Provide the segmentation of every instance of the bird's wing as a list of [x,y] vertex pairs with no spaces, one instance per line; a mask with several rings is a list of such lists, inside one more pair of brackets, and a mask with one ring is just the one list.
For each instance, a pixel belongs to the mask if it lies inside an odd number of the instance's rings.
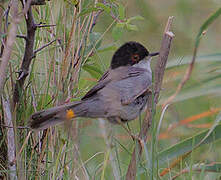
[[125,66],[127,67],[122,67],[109,71],[108,71],[103,75],[99,81],[82,99],[83,100],[89,98],[94,95],[100,90],[102,89],[107,92],[102,92],[109,95],[106,95],[111,98],[115,98],[113,96],[118,95],[115,97],[120,97],[121,103],[124,105],[132,103],[135,99],[147,91],[147,93],[152,90],[149,90],[149,89],[152,83],[152,74],[146,70],[142,68],[130,66]]
[[122,71],[118,77],[118,80],[115,81],[108,84],[107,83],[107,87],[112,89],[118,93],[120,93],[121,103],[124,105],[130,104],[131,103],[138,97],[146,92],[146,93],[150,93],[151,92],[152,76],[151,72],[149,72],[145,69],[137,67],[129,66],[129,67],[122,69]]
[[100,79],[99,78],[98,84],[97,84],[84,95],[86,96],[83,96],[82,100],[86,99],[94,95],[98,91],[104,87],[105,87],[105,85],[109,83],[111,80],[109,77],[108,79],[109,71],[106,71]]

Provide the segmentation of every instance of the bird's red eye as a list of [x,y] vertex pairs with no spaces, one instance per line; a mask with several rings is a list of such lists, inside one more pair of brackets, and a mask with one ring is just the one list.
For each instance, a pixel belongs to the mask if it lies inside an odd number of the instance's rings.
[[131,60],[135,62],[139,60],[139,55],[137,54],[134,54],[134,56],[133,54],[131,58],[133,59]]

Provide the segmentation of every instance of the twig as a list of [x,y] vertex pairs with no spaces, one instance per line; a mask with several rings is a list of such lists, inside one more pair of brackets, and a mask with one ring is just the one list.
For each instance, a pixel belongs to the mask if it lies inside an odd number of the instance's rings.
[[[16,152],[15,137],[14,130],[12,128],[8,128],[6,132],[7,132],[7,147],[8,151],[7,155],[8,159],[8,164],[10,179],[17,179],[16,170],[16,164],[12,162],[16,159]],[[12,119],[12,115],[11,113],[9,101],[2,98],[4,114],[4,117],[5,125],[11,127],[13,126]]]
[[10,128],[24,129],[31,129],[29,127],[25,126],[19,126],[15,127],[6,125],[0,125],[1,127]]
[[24,35],[16,35],[17,38],[21,38],[25,40],[27,40],[27,37]]
[[3,49],[2,61],[0,67],[0,95],[2,94],[5,80],[6,74],[7,69],[9,60],[12,52],[12,48],[16,38],[17,26],[18,22],[19,24],[18,9],[18,1],[16,0],[12,3],[11,7],[12,11],[12,18],[11,27],[9,31],[7,39],[4,50]]
[[[167,61],[170,49],[172,38],[173,40],[174,35],[170,30],[172,25],[173,17],[169,17],[167,23],[164,33],[163,38],[161,45],[160,51],[159,58],[155,67],[154,76],[155,77],[154,84],[154,102],[153,104],[155,107],[153,107],[152,107],[152,101],[151,94],[148,99],[147,112],[146,116],[142,124],[142,128],[139,134],[139,138],[141,139],[141,142],[146,142],[147,137],[147,133],[151,125],[152,120],[152,116],[151,114],[152,108],[156,109],[155,108],[157,103],[162,84],[162,82]],[[138,148],[133,148],[134,149],[130,163],[127,170],[126,179],[129,180],[134,180],[136,176],[136,157],[140,158],[142,153],[142,145],[143,144],[139,143],[137,144]],[[136,149],[139,151],[137,152],[136,153]]]
[[53,27],[57,25],[49,25],[45,24],[45,25],[40,24],[36,24],[36,27],[39,28],[49,27]]
[[38,52],[49,46],[58,39],[55,39],[50,42],[37,49],[34,51],[34,54],[33,59],[35,57]]

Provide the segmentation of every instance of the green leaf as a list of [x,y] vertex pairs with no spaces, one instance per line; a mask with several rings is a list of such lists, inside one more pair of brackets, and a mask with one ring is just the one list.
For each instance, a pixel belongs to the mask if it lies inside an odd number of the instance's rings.
[[138,31],[138,29],[136,25],[128,24],[126,24],[127,29],[133,31]]
[[136,16],[134,16],[127,19],[127,23],[130,23],[132,21],[137,20],[135,21],[140,20],[144,20],[144,18],[142,16],[138,15]]
[[99,3],[99,2],[95,5],[105,11],[106,13],[110,14],[111,10],[111,8],[109,6],[102,3]]
[[89,7],[91,8],[86,8],[82,10],[78,16],[78,17],[85,16],[83,15],[89,14],[95,11],[99,11],[101,9],[94,7]]
[[124,20],[125,18],[125,7],[121,4],[117,5],[119,6],[118,9],[119,14],[119,18],[120,20]]
[[[165,150],[164,150],[158,154],[159,165],[160,164],[167,163],[167,162],[184,154],[194,149],[196,145],[198,145],[204,138],[208,133],[210,131],[208,130],[205,131],[200,133],[181,142],[172,146]],[[217,125],[213,130],[213,132],[209,134],[209,136],[199,145],[201,146],[204,144],[208,144],[213,142],[221,138],[221,125]]]
[[200,40],[203,33],[213,21],[217,19],[221,14],[221,8],[220,8],[208,18],[201,27],[196,38],[195,45],[195,47],[198,47],[199,45]]
[[116,24],[116,27],[120,28],[124,28],[126,24],[125,22],[120,23],[122,22],[120,22]]
[[123,34],[123,28],[116,26],[115,26],[112,31],[112,35],[114,39],[115,40],[121,39],[120,38]]
[[97,66],[93,65],[84,64],[83,69],[89,73],[93,78],[99,79],[102,75],[103,73]]
[[100,53],[103,52],[110,51],[114,51],[118,48],[116,46],[112,44],[113,45],[103,46],[105,47],[101,47],[96,51]]

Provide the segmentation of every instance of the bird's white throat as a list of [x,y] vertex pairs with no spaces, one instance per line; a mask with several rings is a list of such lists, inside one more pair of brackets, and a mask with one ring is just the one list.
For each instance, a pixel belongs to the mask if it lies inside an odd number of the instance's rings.
[[138,63],[132,66],[137,67],[145,69],[151,73],[152,73],[151,68],[151,64],[150,66],[151,60],[152,58],[148,56],[149,57],[146,57]]

